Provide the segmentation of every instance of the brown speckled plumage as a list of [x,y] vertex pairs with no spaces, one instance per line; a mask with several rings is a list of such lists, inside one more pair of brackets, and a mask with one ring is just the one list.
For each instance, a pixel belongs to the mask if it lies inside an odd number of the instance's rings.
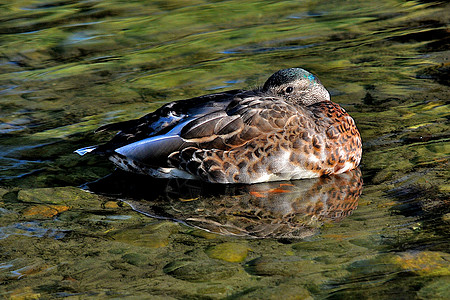
[[110,142],[97,148],[95,152],[105,154],[122,169],[159,177],[174,177],[195,178],[210,182],[227,183],[248,183],[316,177],[342,173],[355,168],[359,165],[362,149],[361,138],[354,121],[340,106],[329,100],[329,94],[317,78],[299,67],[280,71],[271,76],[262,89],[250,91],[232,91],[204,96],[170,103],[140,119],[104,126],[100,130],[121,130]]

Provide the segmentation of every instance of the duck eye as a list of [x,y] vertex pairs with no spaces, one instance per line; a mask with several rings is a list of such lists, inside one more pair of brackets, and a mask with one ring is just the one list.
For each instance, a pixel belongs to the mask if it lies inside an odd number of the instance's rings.
[[285,91],[287,93],[292,93],[293,91],[293,87],[287,87]]

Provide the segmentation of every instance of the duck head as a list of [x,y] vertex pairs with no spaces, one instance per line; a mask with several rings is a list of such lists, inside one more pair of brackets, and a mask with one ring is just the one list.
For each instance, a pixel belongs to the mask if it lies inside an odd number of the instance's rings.
[[268,78],[262,89],[263,93],[273,94],[277,96],[285,98],[287,101],[306,106],[316,103],[326,101],[330,101],[330,96],[328,92],[316,76],[301,68],[291,68],[278,71]]

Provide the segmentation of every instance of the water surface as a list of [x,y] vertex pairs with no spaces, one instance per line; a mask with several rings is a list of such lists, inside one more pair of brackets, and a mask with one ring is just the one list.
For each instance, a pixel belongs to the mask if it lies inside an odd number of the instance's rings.
[[[442,2],[385,0],[359,2],[341,1],[46,1],[23,0],[0,3],[0,277],[3,297],[16,299],[57,298],[131,298],[218,299],[222,298],[309,299],[445,299],[450,294],[449,123],[449,5]],[[73,150],[109,139],[109,134],[93,134],[93,130],[103,124],[139,117],[167,102],[229,89],[257,87],[278,69],[299,66],[316,73],[336,101],[354,117],[363,139],[363,159],[360,169],[345,177],[237,187],[212,187],[196,183],[162,182],[113,173],[114,167],[103,158],[74,155]]]

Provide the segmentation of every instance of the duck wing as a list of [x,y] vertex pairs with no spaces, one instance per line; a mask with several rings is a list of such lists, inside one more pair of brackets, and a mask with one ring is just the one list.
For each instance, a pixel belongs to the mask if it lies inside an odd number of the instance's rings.
[[[265,181],[263,173],[274,172],[283,167],[276,156],[285,151],[280,147],[287,147],[290,136],[285,134],[286,126],[293,126],[296,130],[303,131],[299,108],[277,97],[254,96],[232,101],[225,111],[218,114],[208,115],[186,124],[181,131],[180,136],[183,140],[192,144],[176,151],[169,155],[169,161],[172,166],[185,171],[206,181],[226,183],[239,182],[252,182]],[[299,133],[292,133],[293,138]]]
[[203,116],[192,121],[185,125],[180,132],[180,136],[185,140],[197,143],[199,148],[206,149],[212,149],[229,150],[243,145],[255,139],[270,133],[282,130],[290,116],[297,111],[295,107],[287,103],[282,99],[275,97],[269,97],[253,95],[244,95],[241,97],[235,97],[224,111],[216,112]]
[[138,119],[103,125],[96,130],[96,132],[109,131],[119,131],[110,141],[95,148],[94,152],[98,154],[109,154],[119,147],[151,137],[166,134],[174,128],[181,124],[185,124],[189,121],[199,116],[205,115],[212,112],[224,110],[236,95],[243,92],[242,90],[233,90],[229,91],[202,96],[189,99],[176,101],[166,104],[155,111],[144,116]]
[[192,154],[192,149],[212,151],[229,151],[262,138],[273,132],[281,132],[289,117],[295,109],[280,99],[246,94],[234,97],[225,110],[214,111],[200,116],[186,118],[168,131],[163,134],[146,138],[115,149],[115,152],[127,158],[150,166],[167,167],[169,156],[172,166],[179,167],[183,164],[182,160],[189,159],[186,155]]

